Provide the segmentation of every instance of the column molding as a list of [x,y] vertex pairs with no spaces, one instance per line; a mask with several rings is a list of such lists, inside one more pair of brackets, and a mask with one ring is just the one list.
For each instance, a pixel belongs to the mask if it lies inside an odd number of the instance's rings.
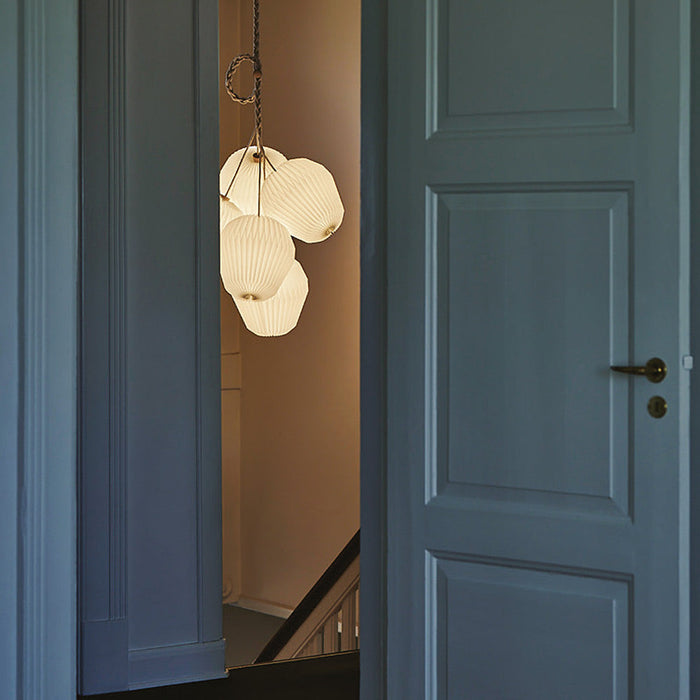
[[24,0],[20,5],[20,110],[23,132],[20,139],[20,226],[21,248],[20,355],[24,360],[20,375],[21,410],[20,449],[20,555],[19,580],[23,596],[20,603],[19,697],[36,700],[76,697],[76,564],[77,296],[78,184],[78,21],[77,0]]

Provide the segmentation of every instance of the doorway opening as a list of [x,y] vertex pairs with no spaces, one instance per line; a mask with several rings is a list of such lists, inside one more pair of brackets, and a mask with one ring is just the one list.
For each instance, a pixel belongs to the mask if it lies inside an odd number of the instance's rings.
[[[360,0],[338,0],[331,4],[318,0],[271,0],[261,3],[260,21],[265,145],[282,152],[287,158],[306,157],[325,165],[335,178],[346,211],[341,228],[321,246],[295,240],[296,256],[309,278],[309,293],[296,328],[283,337],[260,338],[246,329],[230,296],[221,287],[223,612],[227,668],[252,663],[273,636],[358,532],[360,517],[360,243]],[[225,91],[224,76],[232,57],[251,51],[252,13],[251,0],[219,0],[220,104],[220,164],[246,143],[253,128],[253,108],[232,102]],[[333,615],[339,633],[324,647],[324,634],[309,628],[305,632],[313,642],[296,651],[308,655],[341,649],[351,627],[350,645],[359,645],[358,604],[325,612]],[[241,71],[241,95],[249,92],[253,77]],[[351,625],[343,624],[343,614],[353,617]]]

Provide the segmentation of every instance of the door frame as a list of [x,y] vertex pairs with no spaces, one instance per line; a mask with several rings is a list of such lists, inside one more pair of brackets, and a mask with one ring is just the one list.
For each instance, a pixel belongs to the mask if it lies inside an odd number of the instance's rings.
[[[695,373],[700,372],[700,296],[700,187],[700,128],[700,53],[700,27],[700,4],[695,0],[691,0],[691,22],[690,71],[691,75],[690,142],[689,164],[690,168],[690,311],[690,350],[696,357]],[[694,377],[691,371],[689,404],[690,416],[690,492],[688,496],[690,500],[690,616],[689,625],[690,647],[690,695],[693,699],[700,691],[700,514],[691,504],[700,504],[700,409],[700,379]]]
[[[25,699],[75,698],[77,658],[77,526],[77,368],[79,167],[78,162],[78,0],[12,0],[1,7],[3,56],[0,72],[0,84],[7,88],[1,116],[3,152],[9,157],[2,165],[1,206],[8,239],[8,259],[15,267],[14,273],[2,276],[3,296],[2,314],[3,342],[15,352],[1,352],[0,371],[9,379],[14,368],[15,387],[7,382],[9,401],[2,401],[2,456],[8,458],[0,472],[0,511],[15,516],[14,526],[3,531],[0,565],[4,574],[15,579],[11,591],[3,591],[0,613],[0,654],[13,663],[0,673],[0,696]],[[14,447],[6,447],[14,433]]]
[[361,590],[360,623],[361,635],[360,684],[362,700],[383,700],[387,695],[386,681],[387,635],[387,469],[386,446],[387,412],[386,406],[387,368],[387,272],[386,260],[387,191],[388,64],[388,0],[361,0],[361,210],[360,397],[360,454]]
[[[0,70],[0,85],[9,87],[0,117],[4,129],[3,150],[16,153],[17,159],[2,165],[2,219],[16,235],[8,242],[9,273],[1,279],[4,298],[0,310],[3,327],[10,330],[14,352],[4,352],[0,359],[0,376],[17,377],[16,393],[11,391],[1,413],[0,454],[17,467],[1,471],[0,510],[16,526],[3,541],[0,560],[8,580],[15,580],[0,608],[0,646],[8,671],[0,681],[0,695],[33,700],[75,699],[77,675],[77,412],[78,320],[79,144],[78,79],[79,23],[78,0],[13,0],[2,7],[3,60]],[[387,104],[386,64],[387,0],[362,0],[361,416],[361,522],[364,541],[361,558],[363,574],[361,698],[370,700],[385,698],[386,602],[385,411],[386,362],[385,183]]]
[[[8,581],[16,582],[4,594],[0,610],[0,646],[4,664],[0,693],[9,698],[75,698],[77,659],[76,629],[77,537],[76,487],[78,255],[78,0],[13,0],[2,6],[3,61],[0,65],[0,85],[7,88],[0,115],[3,151],[17,155],[2,164],[1,219],[11,233],[7,242],[8,274],[0,277],[3,300],[0,316],[12,349],[0,353],[0,377],[17,379],[0,410],[0,454],[8,467],[0,471],[0,510],[10,522],[0,549],[0,563]],[[361,506],[363,579],[361,693],[364,700],[385,698],[386,614],[386,470],[385,447],[386,413],[386,172],[388,0],[362,0],[361,431]],[[691,684],[696,689],[700,672],[700,651],[696,632],[700,627],[700,589],[691,585]],[[700,270],[700,193],[691,188],[691,265]],[[693,126],[700,120],[700,52],[695,41],[691,46]],[[700,346],[700,275],[692,276],[691,335],[693,347]],[[696,554],[700,537],[700,513],[693,513],[691,533],[691,582],[700,578],[700,558]],[[691,438],[691,499],[700,503],[700,462]],[[700,141],[691,130],[691,185],[700,178]],[[700,403],[700,382],[691,382],[691,406]],[[692,36],[700,36],[700,12],[692,12]],[[691,412],[691,435],[700,433],[700,414]]]

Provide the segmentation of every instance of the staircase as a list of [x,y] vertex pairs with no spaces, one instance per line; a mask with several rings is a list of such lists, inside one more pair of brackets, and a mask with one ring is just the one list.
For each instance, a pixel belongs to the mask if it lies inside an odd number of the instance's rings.
[[257,657],[255,663],[259,663],[359,650],[359,640],[360,530],[352,538]]
[[359,700],[359,572],[360,536],[359,530],[268,643],[252,665],[229,669],[229,676],[221,680],[93,696],[105,700]]

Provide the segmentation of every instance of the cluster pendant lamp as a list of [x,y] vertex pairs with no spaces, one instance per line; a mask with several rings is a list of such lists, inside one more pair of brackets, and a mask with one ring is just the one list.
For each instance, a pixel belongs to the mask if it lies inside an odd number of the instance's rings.
[[[323,241],[336,231],[343,219],[344,209],[333,177],[323,165],[304,158],[287,159],[283,154],[263,145],[261,88],[262,76],[260,57],[259,0],[253,0],[253,52],[233,58],[226,74],[226,88],[230,97],[239,104],[254,104],[255,127],[247,145],[229,156],[220,172],[220,271],[224,288],[231,295],[247,329],[259,336],[281,336],[291,331],[297,324],[309,290],[308,279],[300,263],[295,260],[295,247],[292,237],[308,243]],[[242,97],[233,90],[232,80],[239,66],[246,61],[253,65],[254,87],[250,96]]]

